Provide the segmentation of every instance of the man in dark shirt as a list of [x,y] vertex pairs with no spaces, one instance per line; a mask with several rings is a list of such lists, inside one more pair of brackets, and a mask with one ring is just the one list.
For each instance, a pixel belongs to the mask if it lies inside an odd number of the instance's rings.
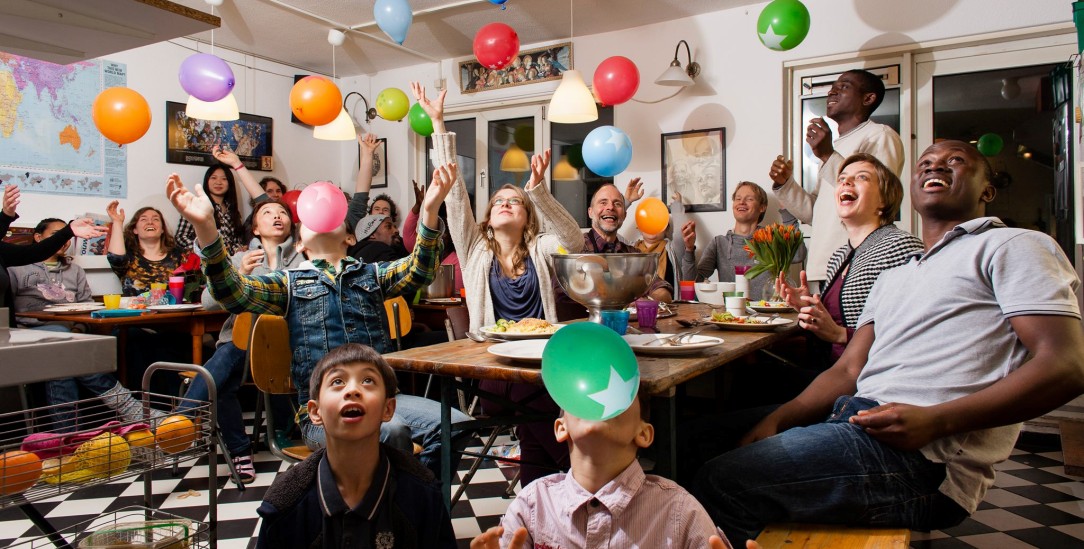
[[373,263],[381,261],[394,261],[410,254],[404,246],[402,238],[396,226],[388,216],[380,214],[373,214],[365,217],[358,222],[355,234],[358,243],[351,251],[351,255],[368,263]]

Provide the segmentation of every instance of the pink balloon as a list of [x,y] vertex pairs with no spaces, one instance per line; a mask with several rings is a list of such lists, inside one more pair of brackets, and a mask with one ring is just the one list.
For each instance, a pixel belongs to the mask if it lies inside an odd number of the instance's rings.
[[638,89],[639,81],[639,71],[635,64],[628,58],[621,56],[614,56],[604,60],[595,71],[593,79],[594,89],[600,102],[605,105],[610,106],[623,103],[631,99]]
[[306,187],[301,193],[297,200],[297,215],[304,226],[315,232],[324,233],[333,231],[342,225],[346,217],[348,204],[344,194],[338,187],[327,181],[318,181]]

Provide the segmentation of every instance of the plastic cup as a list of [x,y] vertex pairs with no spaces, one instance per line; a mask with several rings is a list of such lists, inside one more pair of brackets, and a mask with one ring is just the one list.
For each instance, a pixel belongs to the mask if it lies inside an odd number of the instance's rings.
[[123,297],[119,294],[107,294],[103,296],[103,302],[106,309],[117,309],[120,307],[121,297]]
[[642,299],[636,301],[637,321],[640,328],[647,329],[653,329],[656,325],[659,307],[659,302],[654,300],[646,300]]
[[168,287],[167,283],[152,283],[150,286],[150,305],[157,305],[162,304],[162,302]]
[[182,303],[185,281],[184,276],[175,276],[169,278],[168,289],[176,304]]
[[619,335],[625,335],[627,331],[630,314],[628,310],[603,310],[600,314],[602,324],[614,330]]
[[695,286],[695,281],[680,281],[680,299],[684,301],[696,301]]

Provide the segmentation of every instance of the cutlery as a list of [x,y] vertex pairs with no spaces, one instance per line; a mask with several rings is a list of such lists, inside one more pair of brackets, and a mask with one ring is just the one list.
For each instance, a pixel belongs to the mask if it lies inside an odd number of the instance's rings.
[[706,329],[706,327],[701,327],[699,328],[671,336],[657,339],[647,343],[646,345],[650,345],[657,342],[662,345],[667,345],[671,346],[682,345],[681,340],[697,334]]
[[468,331],[464,333],[468,338],[476,342],[484,343],[485,342],[505,342],[510,341],[507,339],[485,335],[472,331]]
[[780,318],[780,313],[773,313],[769,315],[761,313],[751,308],[747,307],[747,313],[754,318],[759,317],[767,317],[766,323],[772,323],[776,319]]

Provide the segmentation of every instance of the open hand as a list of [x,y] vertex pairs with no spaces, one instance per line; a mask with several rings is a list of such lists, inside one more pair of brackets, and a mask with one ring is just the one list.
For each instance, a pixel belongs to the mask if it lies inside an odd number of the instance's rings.
[[357,134],[357,140],[362,150],[363,154],[368,154],[371,158],[379,144],[377,136],[371,132],[364,134]]
[[625,207],[626,209],[630,207],[632,203],[638,200],[644,196],[641,179],[638,177],[630,180],[624,192]]
[[884,443],[899,449],[909,451],[919,449],[945,435],[943,426],[930,407],[925,407],[896,403],[888,403],[866,410],[862,410],[850,418],[850,423],[864,428],[866,433]]
[[800,285],[797,287],[790,286],[786,279],[785,271],[781,271],[776,283],[777,290],[779,294],[788,305],[796,310],[800,309],[805,303],[800,299],[811,295],[808,284],[806,272],[802,270],[799,275],[800,281]]
[[125,213],[123,209],[119,207],[119,201],[113,199],[107,206],[107,213],[113,224],[123,225],[125,218]]
[[265,252],[261,249],[257,249],[248,252],[242,257],[241,264],[238,269],[239,272],[244,275],[248,275],[252,274],[253,270],[263,262],[265,257]]
[[426,192],[423,201],[423,209],[435,212],[444,201],[453,186],[458,179],[458,166],[455,162],[439,167],[434,170],[430,186]]
[[773,162],[768,175],[775,185],[782,185],[788,181],[793,175],[793,162],[789,160],[785,160],[783,156],[779,154]]
[[830,126],[820,117],[816,117],[811,120],[806,132],[806,141],[810,146],[815,155],[824,163],[834,151],[832,140],[833,135]]
[[531,155],[531,176],[528,182],[525,186],[525,190],[530,190],[545,181],[545,176],[549,167],[551,158],[551,149],[546,149],[543,153]]
[[81,218],[72,221],[69,225],[76,236],[81,238],[88,239],[105,235],[109,231],[107,227],[97,225],[89,218]]
[[20,201],[20,190],[18,186],[9,183],[5,186],[2,201],[2,212],[9,217],[16,217],[16,209]]
[[500,526],[490,528],[472,540],[470,544],[470,549],[522,549],[526,540],[528,533],[526,529],[522,527],[516,530],[509,545],[505,546],[504,548],[500,547],[499,542],[504,532],[504,528]]
[[695,221],[689,219],[681,228],[682,239],[685,245],[686,250],[691,251],[695,250],[696,234],[696,226]]
[[212,154],[219,162],[228,166],[232,169],[234,167],[242,164],[238,156],[232,151],[228,149],[223,149],[220,145],[216,144],[212,150]]
[[835,322],[821,301],[819,295],[799,297],[803,305],[799,308],[798,321],[800,327],[809,331],[821,339],[830,343],[847,344],[847,334],[846,329]]
[[196,186],[194,194],[185,188],[178,174],[174,173],[167,178],[167,194],[172,204],[182,216],[194,225],[201,223],[214,223],[214,209],[210,200],[203,191],[202,186]]
[[447,89],[441,90],[436,100],[430,100],[426,97],[425,88],[418,82],[411,82],[411,89],[415,99],[429,116],[435,124],[439,121],[443,126],[443,115],[444,103],[447,92]]

